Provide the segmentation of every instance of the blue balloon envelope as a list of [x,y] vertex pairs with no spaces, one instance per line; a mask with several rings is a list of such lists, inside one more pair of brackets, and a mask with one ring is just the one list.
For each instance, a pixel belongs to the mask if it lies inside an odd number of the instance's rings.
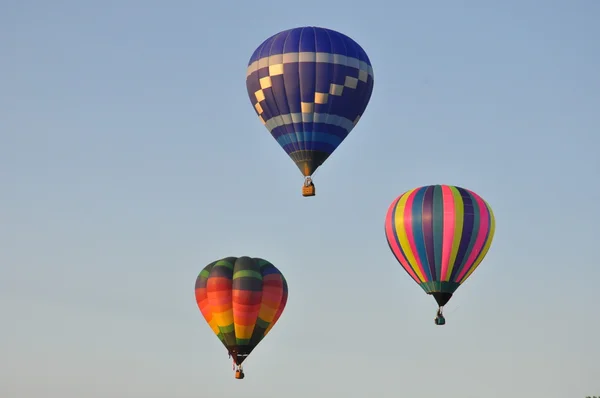
[[317,27],[300,27],[283,31],[268,38],[255,50],[248,64],[246,82],[249,98],[260,120],[305,176],[305,187],[312,185],[311,176],[335,150],[353,129],[365,111],[373,90],[373,69],[366,53],[359,44],[344,34],[329,29]]

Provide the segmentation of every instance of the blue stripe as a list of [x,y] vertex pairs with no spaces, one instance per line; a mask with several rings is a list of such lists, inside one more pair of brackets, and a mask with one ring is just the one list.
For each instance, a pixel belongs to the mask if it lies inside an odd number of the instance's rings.
[[313,28],[316,39],[316,52],[325,53],[332,53],[332,49],[333,49],[329,34],[327,29],[317,28]]
[[421,188],[416,192],[411,210],[412,218],[412,227],[415,245],[419,258],[424,270],[428,281],[432,281],[432,274],[428,263],[426,250],[423,233],[422,223],[423,201],[426,189]]
[[[271,43],[269,54],[269,56],[271,55],[278,54],[282,54],[283,53],[284,45],[289,36],[290,30],[288,30],[280,33],[274,36],[273,35],[274,39]],[[260,56],[259,58],[256,59],[260,59]]]
[[298,27],[280,32],[266,39],[254,52],[250,58],[248,65],[266,56],[305,51],[310,51],[325,52],[335,54],[344,54],[351,53],[351,56],[365,62],[370,65],[370,61],[365,51],[351,38],[339,32],[330,29],[318,27]]
[[[329,134],[335,136],[339,138],[340,142],[348,136],[348,132],[345,128],[338,126],[329,124],[321,123],[313,123],[310,130],[311,132],[315,131]],[[289,134],[295,134],[298,129],[300,131],[302,124],[293,124],[282,126],[277,127],[272,130],[271,134],[274,138],[278,140],[282,135]],[[293,126],[290,128],[285,128],[285,127]]]
[[[299,46],[301,33],[303,28],[297,28],[289,30],[285,33],[287,37],[284,44],[281,54],[295,52],[299,52]],[[270,55],[275,55],[280,53],[275,51]]]
[[[305,141],[305,145],[307,142],[314,143],[325,143],[335,147],[339,146],[339,145],[344,139],[334,135],[323,132],[310,132],[310,141]],[[281,135],[276,141],[282,146],[288,145],[292,143],[298,142],[296,134],[291,134]]]
[[[299,62],[299,73],[298,77],[299,81],[300,96],[300,100],[306,103],[310,103],[314,102],[315,96],[315,92],[316,62]],[[314,31],[309,28],[301,30],[299,46],[301,52],[315,52],[315,42]],[[303,128],[302,130],[303,136],[301,148],[305,149],[311,149],[310,144],[312,141],[312,122],[303,122]]]
[[299,52],[316,52],[315,35],[315,28],[311,27],[300,28]]
[[450,281],[457,282],[455,278],[456,278],[462,269],[468,257],[468,251],[469,245],[475,225],[474,224],[475,220],[474,211],[475,201],[467,191],[460,187],[456,187],[462,197],[463,203],[463,227],[459,245],[453,269],[450,277]]

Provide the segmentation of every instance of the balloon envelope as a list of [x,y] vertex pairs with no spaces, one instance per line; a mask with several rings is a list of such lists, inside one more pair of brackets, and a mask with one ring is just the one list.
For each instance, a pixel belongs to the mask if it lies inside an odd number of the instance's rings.
[[246,83],[249,98],[259,118],[279,144],[294,161],[304,176],[310,176],[333,152],[355,126],[365,111],[373,90],[373,69],[366,53],[356,42],[344,34],[328,29],[316,27],[300,27],[283,31],[268,38],[255,50],[248,63]]
[[208,264],[200,273],[196,280],[195,293],[197,304],[203,316],[213,331],[228,350],[237,365],[240,365],[259,343],[269,332],[281,315],[287,302],[288,294],[288,286],[283,274],[273,265],[265,259],[245,257],[228,257]]
[[487,254],[493,239],[495,228],[495,219],[491,208],[482,198],[472,191],[460,187],[445,185],[431,185],[413,189],[402,194],[393,201],[387,212],[385,223],[385,233],[389,246],[396,258],[407,272],[428,294],[432,294],[440,306],[445,305],[455,291],[476,269]]

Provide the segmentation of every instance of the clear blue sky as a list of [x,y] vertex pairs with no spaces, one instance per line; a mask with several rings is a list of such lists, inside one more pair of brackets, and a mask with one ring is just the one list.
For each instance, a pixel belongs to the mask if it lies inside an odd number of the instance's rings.
[[[0,394],[7,398],[136,398],[395,397],[432,398],[581,397],[600,394],[598,225],[600,221],[600,1],[343,1],[263,2],[3,0],[0,7]],[[351,36],[368,52],[375,71],[375,91],[365,114],[353,132],[316,174],[317,197],[301,197],[302,175],[256,117],[245,90],[246,64],[254,49],[272,33],[302,25],[326,26]],[[446,307],[447,326],[434,326],[435,303],[405,274],[386,245],[383,225],[387,207],[398,194],[417,186],[437,183],[454,184],[474,190],[492,205],[498,222],[495,239],[487,258]],[[228,356],[196,308],[193,291],[196,275],[208,262],[233,254],[263,257],[277,265],[290,282],[289,304],[278,324],[247,361],[245,381],[234,381]]]

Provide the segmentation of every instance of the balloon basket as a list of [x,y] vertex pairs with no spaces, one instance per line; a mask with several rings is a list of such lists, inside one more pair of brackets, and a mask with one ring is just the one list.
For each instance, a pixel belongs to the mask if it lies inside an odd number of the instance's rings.
[[309,180],[303,185],[302,190],[302,195],[305,197],[315,196],[315,187],[311,180]]
[[439,326],[444,325],[445,325],[446,322],[444,316],[443,316],[441,308],[440,308],[435,319],[435,324]]
[[238,379],[244,379],[245,375],[243,371],[244,370],[237,370],[235,373],[235,378]]

